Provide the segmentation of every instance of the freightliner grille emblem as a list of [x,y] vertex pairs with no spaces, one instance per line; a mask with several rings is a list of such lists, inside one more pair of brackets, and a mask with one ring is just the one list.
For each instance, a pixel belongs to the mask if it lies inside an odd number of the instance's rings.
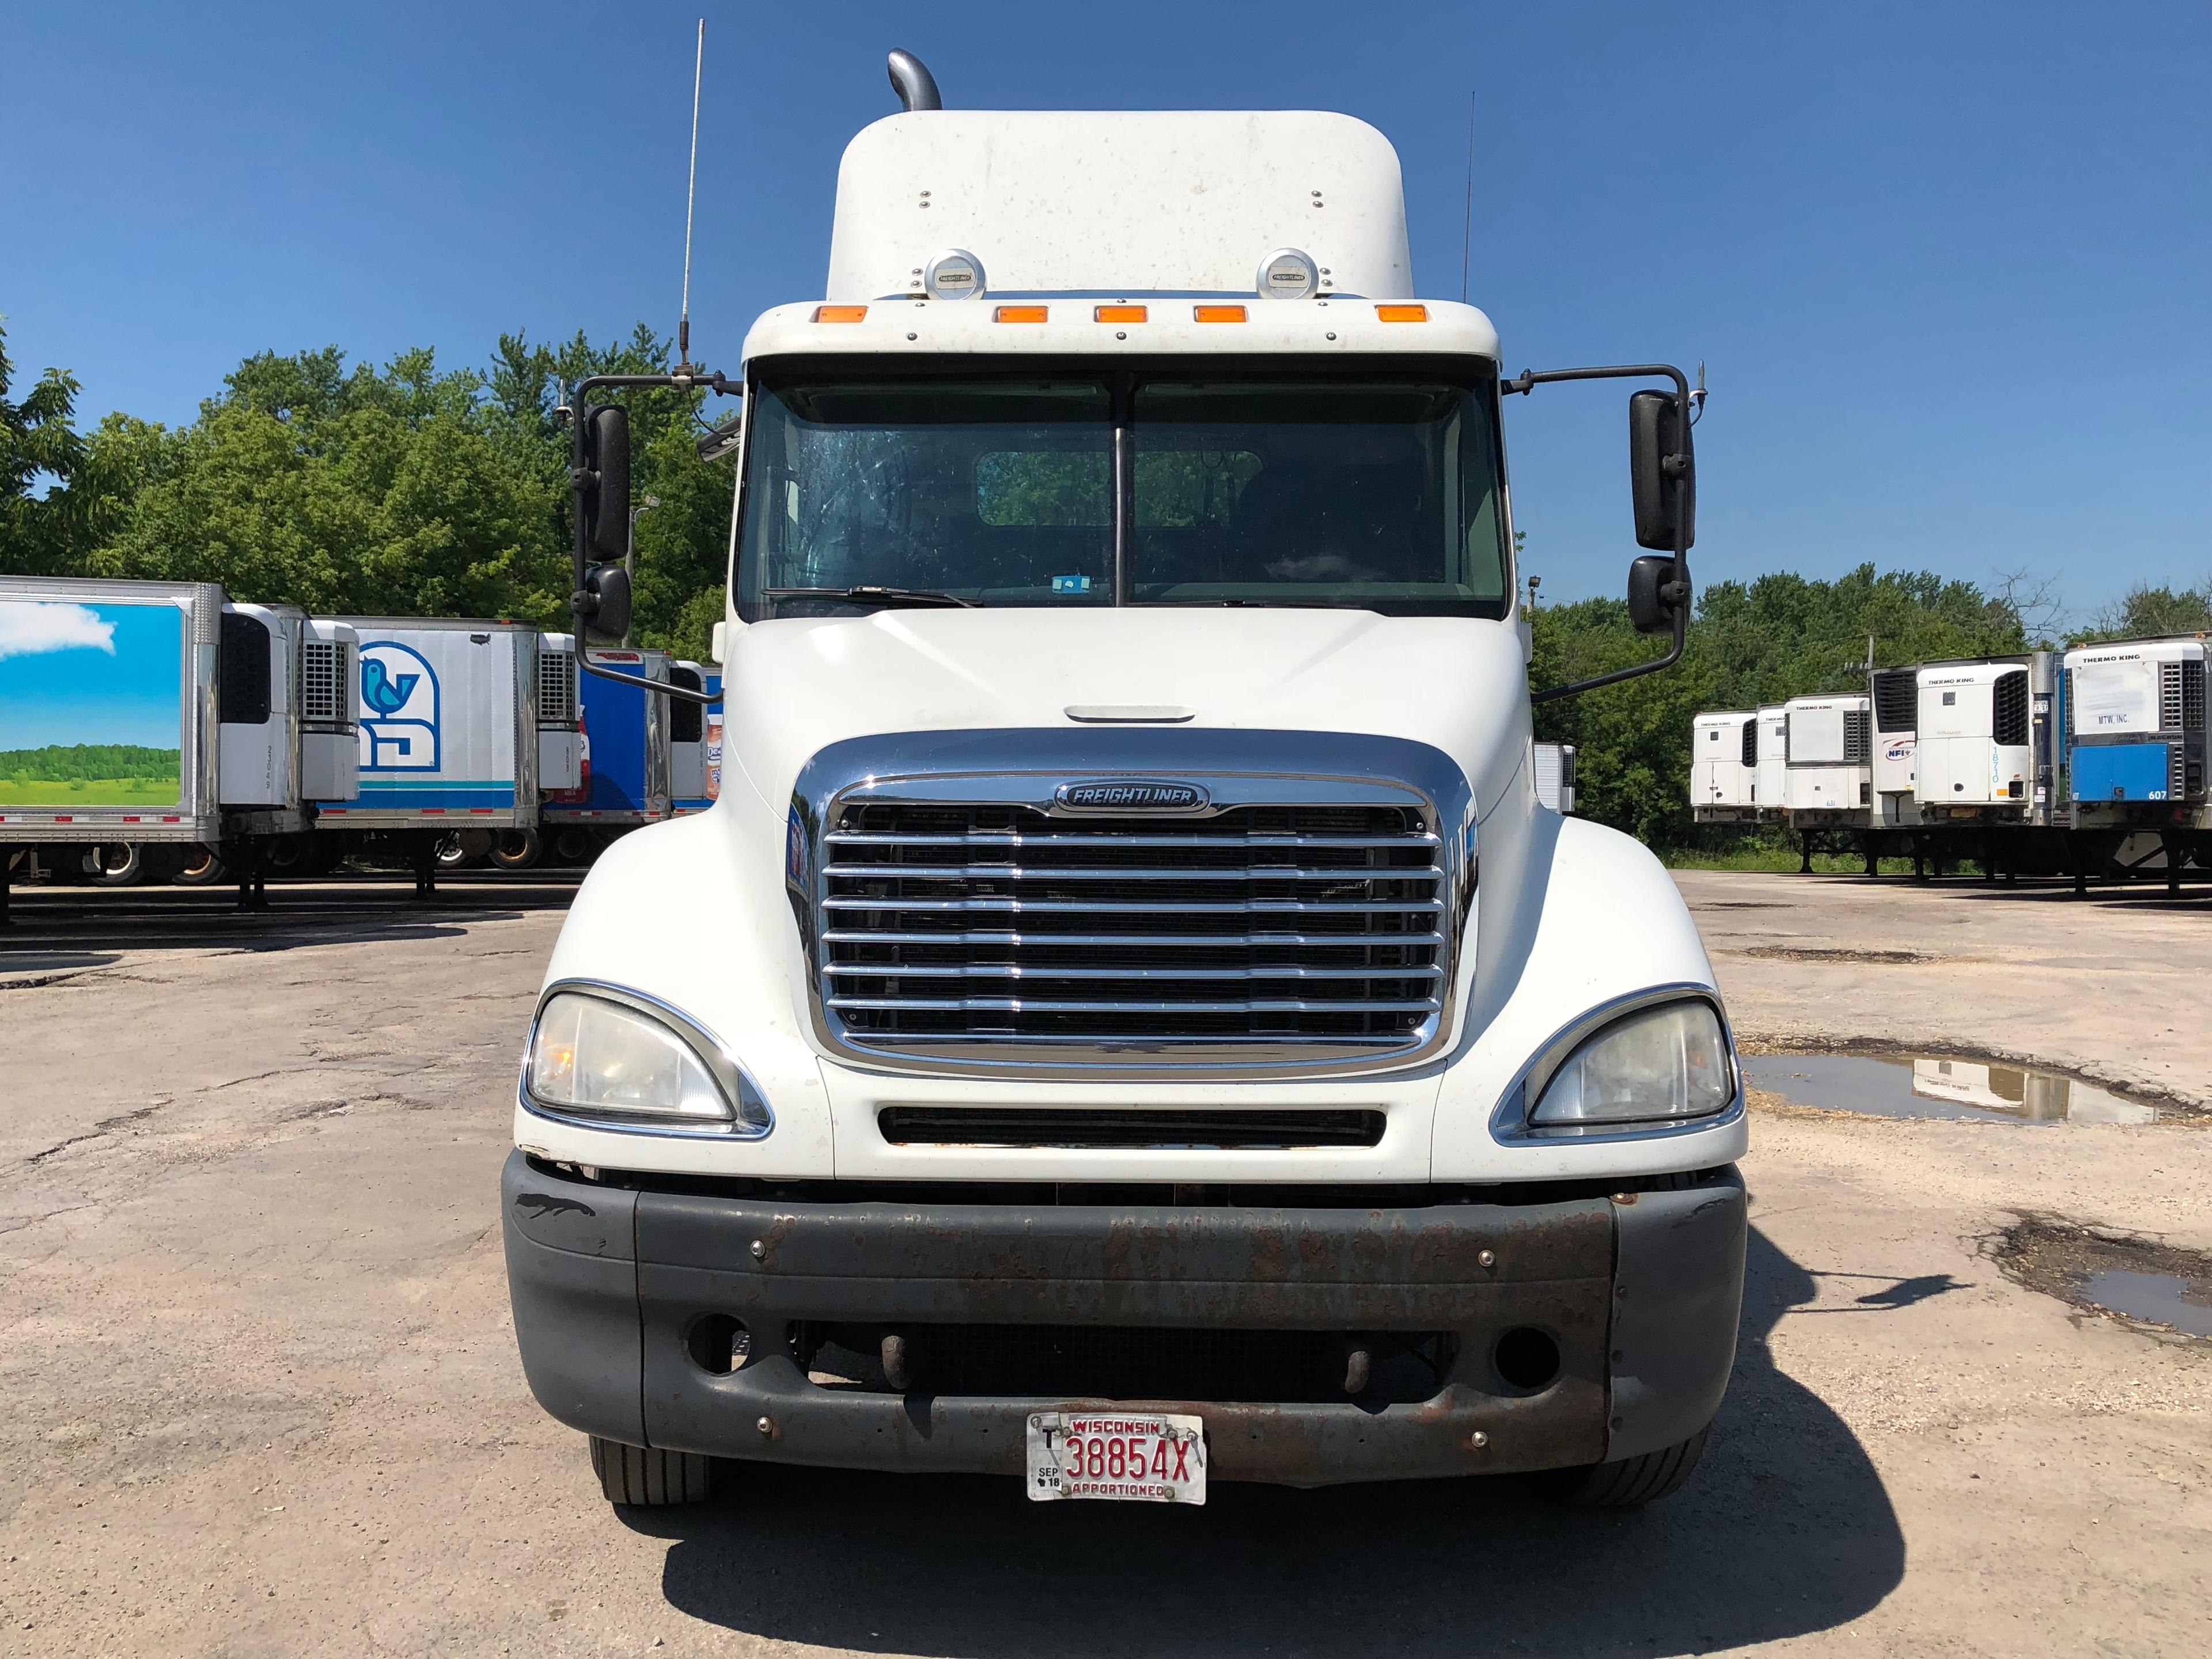
[[1114,779],[1069,782],[1058,787],[1054,799],[1061,809],[1073,811],[1191,811],[1204,808],[1211,799],[1206,789],[1189,782],[1147,780]]

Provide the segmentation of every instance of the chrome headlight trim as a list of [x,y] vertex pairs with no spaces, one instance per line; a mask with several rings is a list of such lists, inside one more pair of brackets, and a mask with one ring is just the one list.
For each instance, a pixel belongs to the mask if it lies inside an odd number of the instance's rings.
[[[518,1077],[518,1101],[523,1110],[533,1116],[575,1127],[672,1139],[756,1141],[773,1133],[776,1118],[765,1092],[717,1036],[684,1011],[647,994],[594,979],[574,977],[556,981],[544,988],[533,1012]],[[732,1108],[732,1119],[720,1125],[653,1121],[581,1112],[543,1103],[531,1094],[528,1085],[531,1055],[535,1048],[539,1024],[553,999],[565,993],[595,997],[653,1018],[684,1041],[723,1091]],[[754,1125],[739,1115],[748,1097],[757,1102],[765,1121]]]
[[[1742,1119],[1746,1110],[1746,1094],[1732,1026],[1718,994],[1711,987],[1684,981],[1649,988],[1595,1006],[1555,1032],[1522,1067],[1492,1112],[1490,1127],[1493,1139],[1504,1146],[1555,1145],[1565,1141],[1580,1145],[1662,1139],[1728,1127]],[[1553,1077],[1582,1043],[1624,1016],[1649,1008],[1680,1001],[1700,1001],[1710,1006],[1719,1021],[1733,1085],[1730,1100],[1720,1111],[1695,1118],[1656,1119],[1640,1123],[1533,1126],[1528,1118]]]

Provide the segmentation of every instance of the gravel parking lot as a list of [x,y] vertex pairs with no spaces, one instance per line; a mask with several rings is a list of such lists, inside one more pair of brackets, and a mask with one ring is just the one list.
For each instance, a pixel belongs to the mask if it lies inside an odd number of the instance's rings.
[[[1403,1485],[1309,1492],[1221,1486],[1204,1510],[1027,1503],[1014,1483],[789,1470],[744,1471],[705,1509],[617,1513],[600,1499],[579,1437],[547,1419],[525,1389],[508,1328],[495,1196],[520,1038],[568,888],[484,878],[415,904],[402,882],[273,890],[266,916],[234,917],[216,894],[20,892],[0,963],[0,1652],[47,1655],[857,1652],[1012,1659],[1043,1655],[1670,1655],[1768,1646],[1824,1653],[2202,1655],[2212,1639],[2212,1343],[2124,1324],[2019,1283],[2005,1259],[2007,1230],[2031,1214],[2212,1250],[2212,1116],[2182,1109],[2148,1126],[1904,1121],[1757,1103],[1750,1280],[1736,1376],[1704,1471],[1677,1499],[1625,1517],[1557,1513],[1506,1483]],[[1789,1049],[1875,1048],[2032,1059],[2212,1114],[2212,901],[2127,890],[2074,902],[2063,890],[1686,872],[1682,876],[1747,1043]]]

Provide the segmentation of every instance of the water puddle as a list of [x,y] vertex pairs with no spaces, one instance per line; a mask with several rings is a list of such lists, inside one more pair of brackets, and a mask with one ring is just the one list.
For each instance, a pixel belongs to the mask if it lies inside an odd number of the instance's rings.
[[2010,1123],[2148,1124],[2160,1121],[2159,1107],[2046,1070],[2002,1064],[1916,1056],[1781,1054],[1743,1057],[1741,1066],[1748,1085],[1805,1106],[1887,1116]]
[[2028,1287],[2138,1327],[2212,1340],[2212,1258],[2148,1240],[2106,1234],[2054,1218],[2025,1218],[2000,1238],[1995,1253],[2005,1273]]

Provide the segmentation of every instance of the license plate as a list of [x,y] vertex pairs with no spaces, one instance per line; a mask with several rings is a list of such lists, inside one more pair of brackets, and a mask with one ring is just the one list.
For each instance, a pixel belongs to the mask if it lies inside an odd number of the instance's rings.
[[1028,1497],[1036,1502],[1077,1498],[1203,1504],[1206,1499],[1206,1449],[1202,1419],[1195,1415],[1069,1412],[1030,1414],[1027,1430]]

